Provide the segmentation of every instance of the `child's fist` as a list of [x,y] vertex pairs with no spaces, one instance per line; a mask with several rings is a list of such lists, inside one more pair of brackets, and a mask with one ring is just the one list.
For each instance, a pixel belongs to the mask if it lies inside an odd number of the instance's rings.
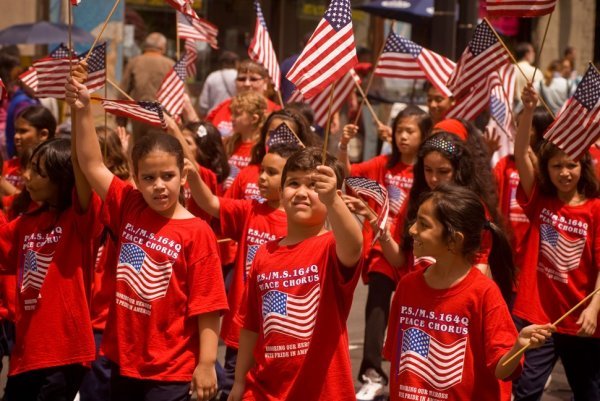
[[315,183],[315,191],[318,195],[321,202],[327,206],[331,205],[334,201],[337,195],[337,178],[334,171],[331,167],[321,165],[317,167],[317,172],[312,174],[311,178]]
[[85,86],[73,78],[69,78],[65,87],[65,99],[68,104],[73,107],[77,109],[83,109],[89,106],[90,98],[89,92]]

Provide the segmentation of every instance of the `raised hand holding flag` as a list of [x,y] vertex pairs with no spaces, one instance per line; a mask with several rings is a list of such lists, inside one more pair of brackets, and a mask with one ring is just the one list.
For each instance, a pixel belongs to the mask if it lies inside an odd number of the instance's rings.
[[380,234],[385,230],[389,214],[389,202],[388,193],[385,187],[382,186],[375,181],[362,177],[349,177],[344,180],[347,187],[351,189],[357,196],[373,200],[379,205],[379,211],[377,215],[377,224],[378,230],[373,239],[373,244],[378,239]]

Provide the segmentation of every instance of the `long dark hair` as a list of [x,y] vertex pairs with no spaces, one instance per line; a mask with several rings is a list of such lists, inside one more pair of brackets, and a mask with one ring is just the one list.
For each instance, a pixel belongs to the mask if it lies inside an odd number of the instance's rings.
[[30,125],[40,131],[44,129],[48,130],[48,139],[54,138],[56,131],[57,124],[56,120],[50,111],[45,107],[37,105],[32,105],[22,110],[14,119],[22,118]]
[[425,140],[420,147],[416,163],[414,167],[414,178],[409,197],[403,237],[403,249],[410,249],[411,243],[408,231],[417,214],[420,196],[431,190],[427,184],[424,172],[424,158],[430,153],[435,151],[440,153],[445,158],[449,160],[453,168],[453,183],[467,188],[479,195],[493,221],[501,225],[497,210],[498,202],[497,192],[490,166],[474,157],[471,150],[457,135],[446,132],[438,132]]
[[443,234],[448,242],[452,239],[453,235],[460,232],[464,236],[461,252],[471,263],[481,244],[482,232],[486,228],[492,235],[492,246],[488,261],[494,279],[507,303],[511,296],[513,286],[515,282],[516,270],[512,257],[512,252],[507,238],[502,229],[494,223],[487,220],[485,209],[478,194],[465,187],[451,184],[443,183],[431,191],[423,194],[420,198],[419,204],[432,199],[435,218],[441,223],[444,229]]
[[428,113],[424,111],[419,107],[415,105],[408,105],[396,115],[392,123],[392,152],[388,159],[387,168],[393,168],[401,159],[401,155],[395,143],[395,136],[398,123],[403,119],[411,117],[415,117],[420,131],[421,139],[421,143],[423,142],[431,130],[432,126],[432,120]]
[[[230,170],[228,159],[221,136],[217,128],[211,122],[189,122],[183,128],[191,132],[193,140],[196,145],[197,149],[195,156],[198,163],[204,167],[209,169],[215,173],[218,183],[221,183],[229,176]],[[200,127],[204,127],[206,135],[198,135],[198,131]]]

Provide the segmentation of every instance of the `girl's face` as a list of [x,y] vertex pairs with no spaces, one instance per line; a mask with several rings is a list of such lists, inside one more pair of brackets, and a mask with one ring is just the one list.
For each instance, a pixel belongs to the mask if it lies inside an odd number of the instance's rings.
[[173,214],[176,208],[180,192],[181,186],[185,184],[185,178],[182,173],[177,164],[177,160],[175,156],[162,150],[153,150],[138,161],[138,169],[136,177],[136,184],[138,189],[142,194],[147,204],[155,211],[162,216],[169,217]]
[[259,119],[258,115],[254,114],[250,114],[249,112],[237,109],[231,111],[233,132],[240,133],[238,134],[252,133],[257,128],[257,124]]
[[577,185],[581,176],[581,163],[571,160],[564,152],[560,152],[548,160],[548,164],[547,166],[550,179],[559,194],[568,195],[572,195],[576,193],[577,189]]
[[313,181],[311,172],[301,171],[292,171],[287,173],[281,197],[281,201],[284,209],[289,219],[298,224],[304,226],[311,226],[322,225],[325,221],[327,214],[326,206],[320,201],[317,192],[315,192],[315,182]]
[[450,108],[453,104],[453,100],[450,98],[445,96],[441,93],[434,87],[430,87],[427,93],[427,103],[429,111],[433,124],[435,124],[443,119],[446,113]]
[[267,80],[259,74],[255,72],[245,71],[238,71],[236,79],[236,89],[238,94],[248,91],[252,91],[263,94],[267,91]]
[[31,161],[27,169],[24,171],[23,176],[26,187],[33,201],[41,203],[47,203],[51,206],[57,204],[58,198],[58,188],[56,184],[52,182],[48,176],[45,166],[45,157],[42,156]]
[[15,120],[15,127],[14,144],[18,155],[21,155],[23,152],[33,148],[41,142],[45,141],[48,137],[48,131],[45,129],[39,130],[34,127],[26,120],[20,117]]
[[275,153],[267,153],[262,160],[259,174],[258,185],[261,196],[268,200],[280,200],[281,175],[287,159],[286,159]]
[[433,200],[429,199],[422,203],[419,207],[416,220],[410,228],[409,233],[413,240],[413,253],[415,257],[421,257],[426,256],[435,258],[442,253],[448,251],[448,245],[444,235],[444,230],[443,226],[436,217],[434,213]]
[[437,187],[440,183],[451,182],[454,177],[454,169],[450,161],[438,151],[433,151],[426,154],[423,160],[424,168],[424,175],[428,186],[431,190]]
[[197,153],[198,148],[194,139],[194,137],[196,134],[191,131],[187,129],[183,129],[182,132],[184,138],[190,150],[193,155],[196,155]]
[[400,154],[408,156],[413,156],[416,154],[421,142],[422,136],[415,116],[410,116],[399,120],[395,128],[394,140]]

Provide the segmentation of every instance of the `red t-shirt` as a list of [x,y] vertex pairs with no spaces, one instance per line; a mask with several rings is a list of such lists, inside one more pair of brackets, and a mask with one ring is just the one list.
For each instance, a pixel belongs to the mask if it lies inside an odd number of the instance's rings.
[[[413,182],[413,166],[399,162],[391,168],[386,167],[390,156],[386,155],[381,155],[362,163],[352,164],[350,174],[352,176],[359,176],[372,179],[387,188],[390,202],[390,210],[389,217],[392,224],[391,230],[394,231],[395,216],[403,209]],[[365,222],[363,229],[364,240],[365,244],[365,254],[367,259],[365,266],[369,273],[376,272],[387,276],[397,283],[401,275],[399,270],[392,267],[384,257],[379,244],[377,243],[372,247],[370,246],[373,236],[369,223]],[[374,202],[369,202],[370,206],[374,206]]]
[[21,191],[24,187],[24,181],[22,177],[22,173],[19,158],[15,157],[10,159],[3,162],[2,174],[5,180]]
[[94,218],[100,209],[101,202],[97,196],[93,196],[88,210],[84,213],[74,206],[57,215],[54,211],[43,211],[38,214],[25,214],[0,228],[0,264],[3,271],[17,274],[15,314],[16,340],[11,356],[10,373],[12,375],[32,370],[91,361],[95,358],[95,348],[86,294],[88,271],[83,271],[88,266],[92,266],[93,260],[91,242],[100,229]]
[[510,240],[514,255],[516,265],[520,267],[522,263],[521,261],[524,251],[522,248],[522,243],[528,230],[530,225],[529,220],[521,207],[517,201],[516,196],[520,181],[520,177],[515,164],[514,157],[509,155],[499,160],[493,170],[496,180],[498,190],[498,194],[501,212],[508,222],[511,232]]
[[[485,276],[476,268],[472,268],[461,282],[449,289],[433,289],[426,282],[423,269],[412,272],[402,278],[393,298],[384,352],[384,356],[391,361],[390,380],[390,400],[462,400],[495,401],[504,398],[510,401],[510,395],[501,388],[504,384],[495,377],[495,370],[499,361],[513,346],[518,335],[509,312],[498,288],[493,281]],[[521,372],[519,367],[511,377],[515,377]]]
[[266,203],[262,204],[256,201],[238,200],[220,198],[220,213],[221,231],[223,235],[237,241],[238,245],[231,285],[228,294],[229,312],[224,315],[221,330],[221,337],[229,347],[238,348],[240,327],[233,318],[238,310],[242,300],[248,274],[257,250],[261,244],[274,240],[287,234],[287,219],[284,211],[270,208]]
[[242,169],[249,165],[251,158],[251,151],[255,143],[256,142],[250,141],[252,142],[240,142],[235,148],[233,154],[229,157],[228,161],[230,166],[230,171],[229,175],[226,179],[223,184],[223,188],[226,192],[232,184],[235,179],[239,174]]
[[[518,193],[518,200],[531,222],[530,234],[527,245],[527,251],[513,311],[515,315],[534,323],[542,324],[556,320],[594,290],[599,270],[600,250],[600,198],[587,199],[582,205],[572,206],[565,204],[556,197],[549,197],[541,194],[536,183],[528,200],[521,187]],[[566,334],[575,335],[580,328],[576,323],[582,310],[571,314],[557,326],[557,332]],[[594,337],[600,337],[600,328],[597,328]],[[542,313],[536,309],[542,308]]]
[[205,222],[198,218],[176,220],[163,217],[148,206],[139,191],[115,177],[105,198],[106,212],[102,214],[106,224],[118,237],[118,258],[116,272],[116,295],[109,314],[102,345],[105,355],[119,366],[121,375],[140,379],[166,381],[190,381],[197,363],[199,344],[197,315],[217,311],[228,310],[219,260],[217,254],[215,237]]
[[260,166],[255,164],[249,164],[239,172],[226,192],[224,196],[233,199],[255,199],[259,200],[263,199],[258,188],[258,182],[260,171]]
[[[184,196],[186,207],[191,213],[198,217],[199,217],[208,222],[211,220],[211,216],[207,213],[200,207],[196,203],[193,198],[187,182],[183,189]],[[198,164],[197,165],[200,177],[214,195],[220,195],[220,191],[216,176],[213,171]]]
[[94,330],[104,331],[111,303],[114,301],[115,295],[116,269],[118,258],[116,244],[107,230],[105,235],[103,244],[100,244],[97,251],[93,278],[90,307],[90,313],[92,321],[92,326]]
[[247,376],[243,400],[340,400],[355,401],[355,395],[349,354],[346,322],[350,309],[354,290],[358,281],[362,260],[354,268],[341,266],[336,254],[334,235],[330,232],[320,236],[312,237],[292,246],[279,246],[276,240],[259,247],[248,281],[242,305],[236,319],[243,328],[260,334],[254,351],[255,364]]
[[[218,128],[222,136],[226,137],[232,135],[232,120],[230,106],[232,98],[230,98],[225,100],[218,105],[207,115],[206,120],[210,122]],[[265,114],[267,115],[274,111],[281,110],[282,107],[266,98],[267,104],[267,110]]]

